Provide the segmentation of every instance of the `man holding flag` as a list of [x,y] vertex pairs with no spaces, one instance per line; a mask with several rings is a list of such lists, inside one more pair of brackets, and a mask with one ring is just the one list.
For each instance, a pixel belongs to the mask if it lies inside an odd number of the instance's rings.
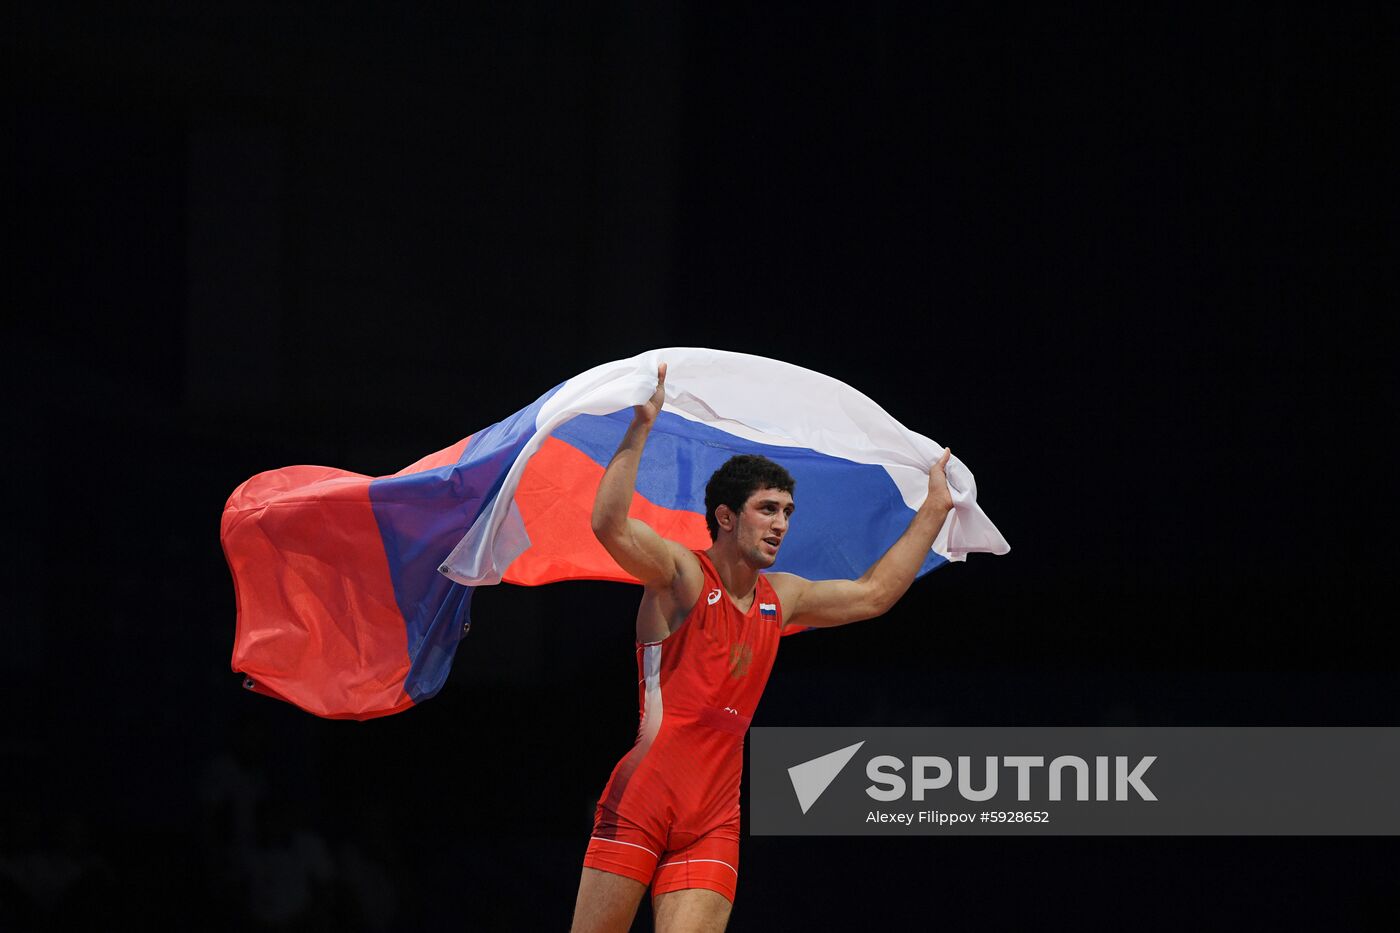
[[580,882],[573,923],[575,933],[629,929],[644,891],[652,886],[656,928],[665,933],[724,930],[737,886],[740,782],[744,737],[771,669],[781,635],[814,627],[829,627],[879,616],[893,606],[916,578],[954,503],[946,480],[947,449],[929,473],[928,494],[903,533],[860,579],[811,581],[792,574],[764,572],[774,564],[794,513],[794,480],[785,468],[761,455],[736,455],[714,473],[706,487],[705,519],[713,544],[706,550],[691,550],[630,515],[643,448],[665,401],[666,364],[661,363],[654,395],[639,405],[598,486],[592,514],[592,530],[612,559],[644,587],[636,622],[641,722],[635,746],[616,766],[600,800]]

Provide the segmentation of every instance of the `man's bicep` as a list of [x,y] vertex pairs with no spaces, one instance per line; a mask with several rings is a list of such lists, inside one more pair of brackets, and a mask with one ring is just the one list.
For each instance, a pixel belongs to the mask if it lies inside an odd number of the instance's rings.
[[646,523],[630,517],[616,535],[599,536],[600,542],[622,569],[646,586],[663,588],[673,586],[677,571],[675,544],[662,537]]
[[[784,601],[785,625],[800,627],[831,627],[871,618],[880,613],[869,587],[864,581],[844,580],[810,581],[784,573],[785,581],[780,596]],[[786,604],[789,599],[792,603],[791,608]]]

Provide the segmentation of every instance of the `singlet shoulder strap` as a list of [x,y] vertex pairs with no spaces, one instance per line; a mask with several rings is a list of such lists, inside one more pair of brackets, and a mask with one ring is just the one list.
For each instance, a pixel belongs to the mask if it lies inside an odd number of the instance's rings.
[[709,597],[717,587],[723,592],[723,585],[712,562],[704,551],[691,549],[692,553],[698,558],[702,571],[702,584],[696,600],[691,609],[692,613],[704,604],[709,603]]
[[776,590],[768,579],[767,574],[761,572],[758,577],[758,583],[756,589],[755,602],[761,601],[772,603],[777,606],[779,616],[782,617],[782,606]]
[[692,553],[698,558],[706,581],[718,581],[719,577],[718,572],[713,563],[706,552],[701,550],[692,549]]

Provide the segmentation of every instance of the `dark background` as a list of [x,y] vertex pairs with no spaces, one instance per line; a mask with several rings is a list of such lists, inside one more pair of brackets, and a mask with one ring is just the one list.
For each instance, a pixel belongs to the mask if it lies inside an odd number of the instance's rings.
[[[0,924],[9,929],[91,927],[119,916],[179,929],[566,929],[597,792],[635,733],[634,589],[597,583],[480,590],[452,678],[430,704],[373,723],[328,722],[242,690],[229,664],[235,605],[217,534],[224,498],[252,473],[297,462],[385,474],[506,416],[570,374],[659,345],[711,346],[784,359],[843,379],[964,458],[1013,553],[938,570],[881,621],[787,640],[755,725],[1396,725],[1400,683],[1385,621],[1394,610],[1395,347],[1381,332],[1400,238],[1385,182],[1395,172],[1394,17],[1270,6],[1203,12],[981,8],[531,4],[324,7],[299,3],[23,5],[10,18],[11,323],[6,325],[5,643],[0,659],[6,801],[0,826]],[[1098,927],[1320,922],[1349,926],[1392,899],[1400,852],[1394,840],[1342,838],[746,839],[733,930],[846,928],[861,922]]]

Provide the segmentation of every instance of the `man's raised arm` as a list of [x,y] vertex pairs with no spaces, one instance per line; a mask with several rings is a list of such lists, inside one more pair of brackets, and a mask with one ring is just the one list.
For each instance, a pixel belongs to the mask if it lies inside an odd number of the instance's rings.
[[785,624],[800,627],[829,627],[876,617],[887,611],[902,597],[914,580],[952,506],[952,498],[947,486],[946,469],[951,451],[947,449],[930,472],[928,496],[903,534],[859,580],[809,581],[791,574],[774,574],[770,576],[784,605]]
[[634,417],[604,473],[595,498],[591,524],[594,534],[621,568],[649,587],[669,587],[675,581],[677,569],[675,548],[645,523],[627,516],[634,494],[638,468],[645,442],[664,402],[666,363],[659,366],[657,388],[648,402],[634,407]]

